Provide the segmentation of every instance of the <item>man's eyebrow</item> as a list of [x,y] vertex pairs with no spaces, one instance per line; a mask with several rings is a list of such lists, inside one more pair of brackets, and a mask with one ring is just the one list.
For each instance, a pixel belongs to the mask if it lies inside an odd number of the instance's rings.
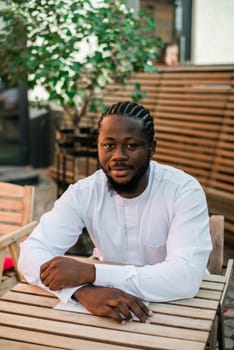
[[105,140],[115,140],[115,138],[114,137],[110,137],[106,136],[102,138]]
[[[103,140],[116,140],[116,138],[114,137],[109,136],[105,136],[104,138],[103,136]],[[123,140],[129,141],[130,140],[137,140],[137,138],[132,136],[131,137],[127,137]]]

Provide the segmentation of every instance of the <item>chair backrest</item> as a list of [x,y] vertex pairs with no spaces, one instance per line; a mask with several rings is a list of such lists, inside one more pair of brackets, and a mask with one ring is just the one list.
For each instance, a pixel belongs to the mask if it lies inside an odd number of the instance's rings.
[[33,211],[34,195],[34,187],[30,186],[25,186],[4,182],[0,182],[0,234],[5,234],[14,231],[23,226],[31,222],[32,218]]
[[233,265],[233,259],[228,259],[226,267],[223,266],[224,242],[224,216],[220,215],[212,215],[210,218],[210,231],[212,243],[213,247],[209,257],[208,266],[207,266],[210,273],[219,275],[223,275],[224,279],[224,288],[222,292],[219,308],[216,317],[216,322],[215,320],[216,327],[211,331],[209,339],[209,348],[216,349],[217,342],[218,340],[218,349],[225,349],[224,319],[224,311],[225,301],[229,285],[232,277]]
[[[19,255],[19,246],[18,242],[26,238],[31,232],[36,225],[36,221],[32,222],[33,207],[34,199],[34,187],[18,185],[5,182],[0,182],[0,292],[3,292],[10,288],[23,278],[20,274],[17,268],[17,264]],[[4,264],[7,255],[10,255],[8,259],[12,262],[9,264],[14,266],[14,270],[6,271],[4,273]]]
[[220,215],[212,215],[210,218],[210,231],[212,243],[213,247],[209,257],[208,266],[207,266],[210,273],[215,274],[222,274],[223,266],[223,261],[224,239],[224,216]]

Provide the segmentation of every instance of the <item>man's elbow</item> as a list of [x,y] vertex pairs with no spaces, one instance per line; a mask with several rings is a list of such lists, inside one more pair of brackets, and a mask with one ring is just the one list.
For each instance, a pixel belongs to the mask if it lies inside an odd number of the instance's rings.
[[192,298],[197,295],[198,292],[201,286],[202,280],[204,276],[205,272],[205,269],[203,272],[203,269],[199,269],[196,265],[186,265],[184,264],[182,268],[180,270],[178,269],[174,275],[174,278],[170,278],[172,283],[170,287],[171,290],[173,295],[174,295],[174,299],[183,299]]
[[186,283],[182,283],[180,287],[178,288],[177,286],[178,298],[179,299],[188,298],[192,298],[196,296],[198,292],[202,282],[202,278],[198,277],[200,276],[195,277],[192,273],[192,276],[187,277],[187,279]]
[[181,291],[181,297],[180,295],[179,299],[183,299],[183,298],[187,299],[188,298],[192,298],[196,296],[199,290],[200,285],[194,284],[190,284],[192,285],[188,286],[182,290]]
[[34,273],[34,269],[32,267],[32,262],[27,253],[23,250],[20,251],[19,259],[17,265],[18,270],[23,277],[25,278],[28,283],[36,285],[38,284],[38,276]]
[[24,258],[24,253],[23,255],[21,251],[19,258],[17,266],[18,270],[19,271],[21,275],[23,275],[26,280],[30,283],[31,283],[31,280],[30,282],[28,278],[27,274],[28,276],[27,269],[28,271],[27,267],[28,265]]

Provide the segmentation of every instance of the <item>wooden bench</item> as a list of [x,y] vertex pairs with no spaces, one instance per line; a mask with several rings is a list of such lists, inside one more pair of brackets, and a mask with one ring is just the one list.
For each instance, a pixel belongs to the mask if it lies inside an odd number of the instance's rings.
[[[155,122],[155,126],[158,143],[155,158],[159,162],[177,167],[189,173],[197,178],[205,189],[210,213],[224,215],[225,219],[225,239],[234,243],[234,146],[234,66],[182,66],[175,68],[159,68],[158,73],[150,74],[140,73],[126,84],[125,88],[113,85],[109,86],[105,95],[104,100],[107,105],[121,101],[131,100],[135,82],[139,82],[142,90],[146,92],[146,97],[139,102],[150,110]],[[91,113],[88,119],[82,122],[88,126],[92,120],[92,126],[95,127],[99,116]]]
[[198,179],[206,191],[210,214],[219,214],[225,216],[225,238],[234,242],[234,151],[234,66],[182,66],[175,68],[159,68],[159,74],[139,74],[127,84],[125,90],[121,89],[105,96],[105,101],[108,105],[118,101],[130,99],[133,91],[135,82],[140,82],[142,90],[146,92],[146,98],[140,101],[144,106],[150,110],[155,120],[155,126],[158,143],[155,159],[159,162],[177,167],[189,173]]

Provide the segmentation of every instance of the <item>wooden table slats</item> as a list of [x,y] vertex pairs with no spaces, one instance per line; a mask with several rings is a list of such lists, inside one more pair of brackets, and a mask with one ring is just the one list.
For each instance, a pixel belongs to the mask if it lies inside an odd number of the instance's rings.
[[53,298],[57,300],[56,296],[50,292],[44,289],[40,288],[36,286],[30,285],[29,284],[25,282],[26,283],[19,283],[14,286],[11,290],[13,291],[27,293],[25,294],[30,294],[34,295],[34,294],[43,296],[47,296],[51,298]]
[[49,292],[38,287],[22,283],[17,284],[13,289],[0,298],[0,346],[1,350],[7,349],[7,343],[12,350],[72,349],[87,350],[93,349],[98,350],[130,350],[134,349],[143,350],[155,350],[159,349],[176,350],[186,349],[193,350],[204,350],[211,330],[213,326],[216,313],[225,284],[225,279],[218,276],[211,275],[205,277],[199,291],[195,297],[190,299],[177,300],[165,303],[150,303],[150,308],[154,313],[149,324],[136,321],[121,325],[110,319],[89,314],[54,309],[58,302],[57,298]]
[[179,305],[177,306],[172,304],[168,304],[152,303],[150,309],[154,312],[158,314],[159,313],[171,315],[183,316],[186,315],[186,317],[189,317],[201,319],[207,319],[212,320],[213,318],[213,310],[202,310],[201,308],[197,308],[186,306]]
[[221,283],[225,283],[225,276],[221,275],[208,274],[207,273],[203,279],[203,282],[206,281],[216,282]]
[[16,293],[9,291],[11,292],[6,293],[2,298],[4,300],[10,301],[14,301],[20,303],[32,305],[39,305],[37,306],[43,305],[44,307],[53,308],[58,302],[59,301],[55,298],[52,298],[44,296],[27,294]]
[[[19,345],[22,342],[26,342],[30,345],[39,345],[44,350],[49,348],[48,346],[54,349],[72,349],[77,350],[78,348],[84,350],[89,350],[93,349],[98,350],[129,350],[129,347],[112,345],[113,344],[107,344],[88,341],[81,339],[78,340],[77,338],[65,337],[58,335],[45,333],[45,334],[40,333],[37,331],[33,331],[16,328],[14,330],[14,334],[12,331],[12,326],[7,327],[1,326],[0,329],[0,340],[1,350],[2,350],[2,339],[4,343],[9,340],[17,340]],[[143,350],[143,348],[138,347],[138,350]],[[22,346],[20,350],[26,349]],[[5,349],[9,350],[9,348],[9,347]],[[13,350],[12,346],[10,350]],[[30,346],[28,350],[31,350]]]
[[[42,345],[31,344],[23,342],[16,341],[12,341],[8,339],[2,339],[0,340],[1,344],[1,350],[45,350],[45,347]],[[54,347],[45,346],[47,350],[52,349],[54,349]],[[7,331],[4,326],[3,330],[7,332]],[[1,331],[0,334],[1,336]]]
[[[71,323],[87,325],[98,327],[102,327],[116,330],[120,330],[155,335],[161,335],[174,338],[182,339],[186,336],[190,340],[198,340],[203,341],[206,337],[206,332],[201,331],[201,327],[208,326],[211,322],[199,323],[198,330],[192,329],[184,329],[182,321],[182,326],[180,329],[181,318],[164,317],[158,314],[152,317],[152,324],[143,324],[139,322],[131,322],[124,327],[113,321],[106,318],[102,318],[92,315],[92,318],[90,315],[73,313],[68,313],[64,314],[64,312],[59,310],[53,310],[45,308],[18,304],[5,302],[0,299],[0,309],[1,313],[24,314],[24,315],[33,317],[37,314],[37,318],[52,320],[60,320],[62,317],[62,321]],[[195,323],[192,322],[191,327],[193,327]],[[172,323],[175,326],[172,328]]]
[[[45,319],[40,319],[33,317],[22,316],[1,312],[1,323],[17,328],[20,324],[20,327],[31,330],[36,330],[37,332],[52,333],[56,330],[56,333],[65,336],[76,338],[78,343],[78,339],[83,339],[100,342],[107,344],[110,343],[115,344],[126,345],[126,341],[129,346],[136,347],[141,347],[147,349],[154,349],[155,345],[155,337],[148,334],[126,332],[126,328],[132,326],[128,323],[127,327],[122,327],[123,330],[115,330],[89,326],[58,321],[53,321]],[[171,345],[171,349],[181,349],[182,344],[192,350],[201,349],[201,343],[173,338],[173,341]],[[157,345],[163,348],[167,345],[169,337],[157,336]]]
[[200,289],[196,296],[197,297],[202,299],[206,299],[211,300],[219,301],[221,296],[221,291],[219,292],[220,291],[206,290]]
[[207,309],[209,309],[216,310],[217,306],[217,301],[213,300],[201,299],[197,298],[193,298],[191,299],[185,299],[168,302],[168,304],[186,306],[190,306],[194,308]]
[[201,288],[204,289],[218,291],[222,291],[222,289],[223,285],[221,283],[215,282],[209,282],[203,281],[201,285]]

